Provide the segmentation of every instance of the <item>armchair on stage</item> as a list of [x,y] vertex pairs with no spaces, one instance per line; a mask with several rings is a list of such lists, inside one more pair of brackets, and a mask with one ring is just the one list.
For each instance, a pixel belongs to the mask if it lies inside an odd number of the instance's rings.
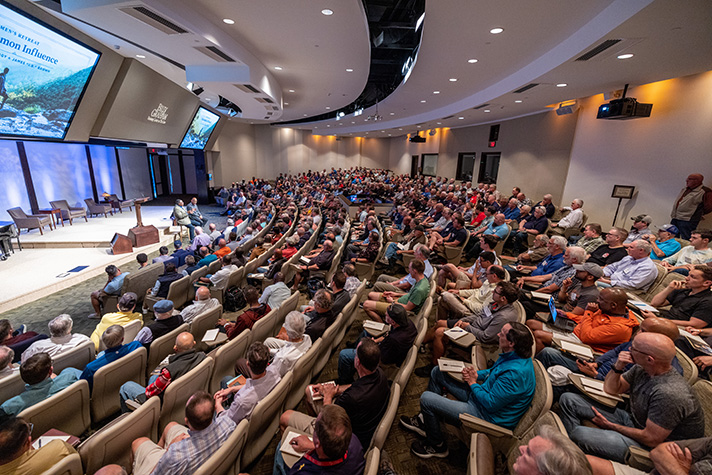
[[8,209],[7,211],[15,223],[19,231],[23,228],[27,228],[28,232],[32,229],[38,228],[43,235],[43,227],[46,225],[52,229],[51,215],[28,215],[19,207]]
[[54,201],[50,201],[51,208],[59,209],[61,213],[62,220],[69,220],[70,225],[72,225],[72,219],[77,218],[84,217],[86,222],[88,222],[86,210],[82,207],[70,207],[66,200],[58,200]]
[[97,215],[103,214],[106,218],[110,212],[113,216],[113,212],[111,204],[105,203],[96,203],[93,198],[89,198],[84,200],[86,204],[89,215]]
[[124,208],[129,208],[129,210],[132,210],[132,206],[134,206],[134,200],[127,200],[121,201],[116,194],[106,194],[106,192],[103,196],[105,200],[109,202],[114,210],[118,209],[121,214]]

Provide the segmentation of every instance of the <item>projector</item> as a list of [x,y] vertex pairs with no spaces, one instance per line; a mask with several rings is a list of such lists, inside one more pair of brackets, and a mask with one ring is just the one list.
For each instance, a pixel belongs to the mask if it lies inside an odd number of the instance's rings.
[[652,104],[638,103],[635,98],[629,97],[625,98],[613,100],[606,104],[601,105],[598,110],[597,119],[622,120],[633,119],[643,117],[649,117],[651,113]]
[[409,141],[415,143],[424,143],[426,142],[426,138],[423,136],[416,135],[411,137],[410,137]]

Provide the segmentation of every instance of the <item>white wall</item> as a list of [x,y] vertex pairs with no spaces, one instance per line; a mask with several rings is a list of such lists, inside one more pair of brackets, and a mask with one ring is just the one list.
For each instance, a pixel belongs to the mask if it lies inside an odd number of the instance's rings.
[[[628,96],[637,98],[639,102],[653,103],[651,117],[622,121],[600,120],[595,119],[598,106],[606,101],[600,95],[582,100],[564,193],[565,201],[578,197],[585,200],[584,209],[592,222],[600,222],[604,227],[611,226],[618,199],[610,198],[613,184],[636,185],[637,194],[632,200],[623,202],[617,224],[627,228],[632,224],[628,217],[644,213],[652,216],[654,226],[669,222],[671,208],[679,192],[685,185],[686,175],[697,172],[705,175],[707,187],[712,185],[712,71],[704,73],[650,84],[629,89]],[[710,228],[712,219],[708,215],[706,226]]]

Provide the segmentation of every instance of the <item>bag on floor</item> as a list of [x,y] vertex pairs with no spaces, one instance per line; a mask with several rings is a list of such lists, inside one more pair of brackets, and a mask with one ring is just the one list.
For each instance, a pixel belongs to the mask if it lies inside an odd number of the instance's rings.
[[223,310],[226,312],[235,312],[245,307],[247,303],[242,289],[236,286],[234,286],[226,290],[223,301]]

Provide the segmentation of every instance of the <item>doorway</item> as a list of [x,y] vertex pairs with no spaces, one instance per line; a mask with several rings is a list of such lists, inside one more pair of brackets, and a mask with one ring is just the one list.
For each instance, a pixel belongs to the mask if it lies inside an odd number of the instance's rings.
[[481,160],[479,168],[478,178],[477,182],[480,183],[493,184],[497,182],[497,179],[501,153],[483,153],[481,155]]
[[465,182],[471,182],[474,171],[475,161],[476,157],[476,153],[458,153],[458,159],[456,175],[455,179]]

